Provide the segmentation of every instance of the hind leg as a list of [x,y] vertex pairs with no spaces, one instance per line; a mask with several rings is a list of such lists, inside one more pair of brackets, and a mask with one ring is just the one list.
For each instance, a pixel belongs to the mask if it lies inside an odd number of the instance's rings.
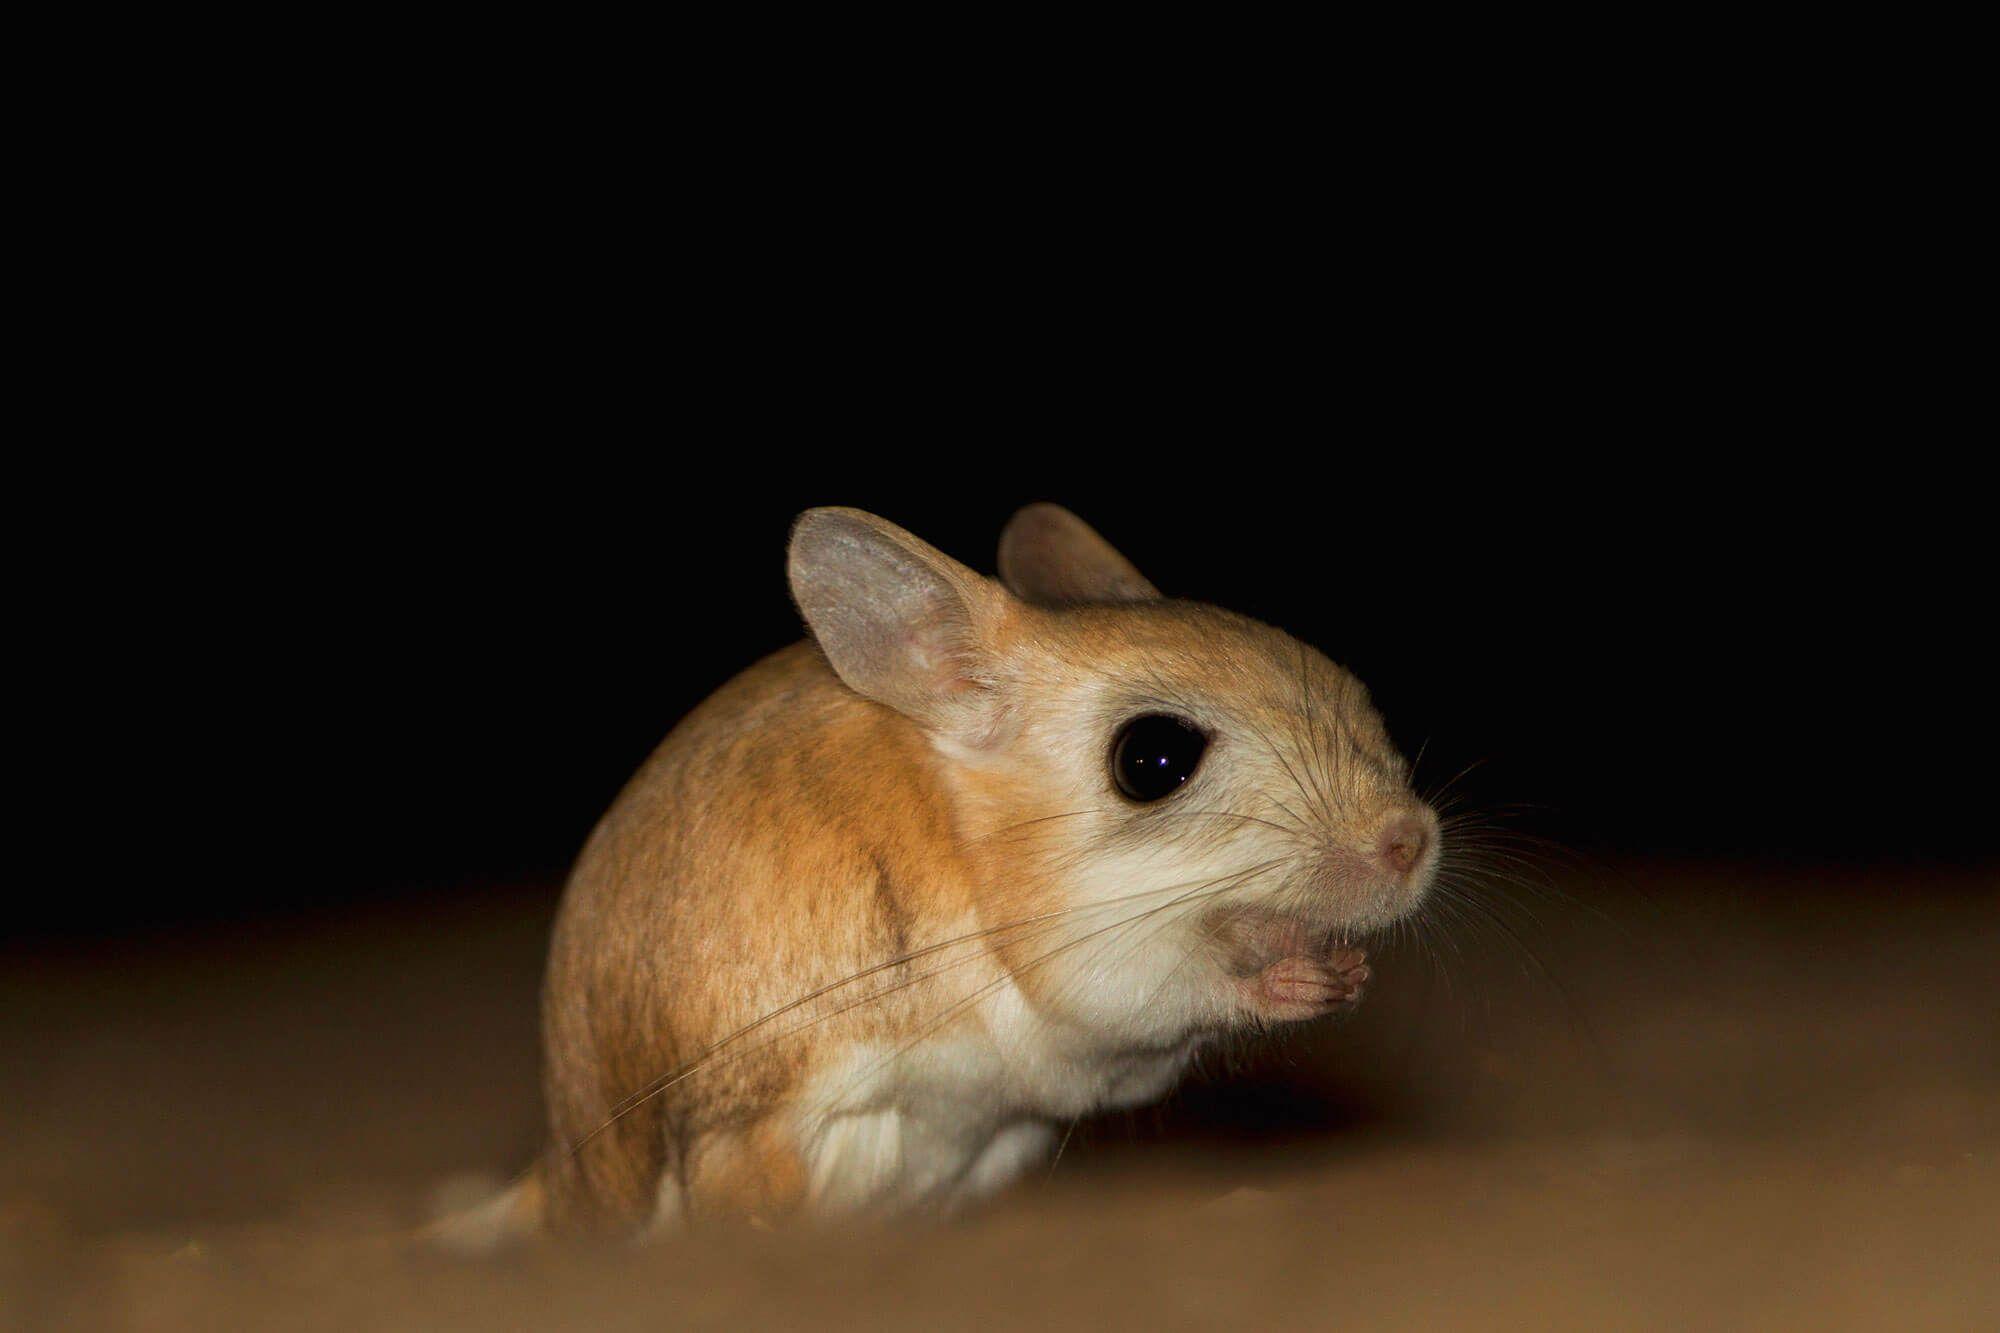
[[1043,1121],[1019,1121],[1002,1127],[974,1160],[950,1196],[946,1207],[954,1210],[982,1201],[1010,1186],[1026,1174],[1047,1162],[1055,1142],[1055,1127]]
[[684,1181],[663,1181],[655,1230],[677,1226],[680,1212],[692,1220],[737,1219],[771,1226],[798,1212],[807,1194],[807,1175],[800,1147],[783,1117],[773,1114],[740,1128],[712,1131],[698,1139],[689,1153]]

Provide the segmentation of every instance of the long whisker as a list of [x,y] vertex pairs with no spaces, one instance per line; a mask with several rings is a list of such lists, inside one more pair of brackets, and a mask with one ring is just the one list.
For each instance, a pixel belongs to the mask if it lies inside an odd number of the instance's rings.
[[1322,793],[1307,785],[1301,778],[1297,770],[1286,756],[1284,749],[1263,727],[1254,721],[1246,718],[1245,723],[1276,759],[1299,794],[1305,807],[1321,821],[1323,826],[1330,826],[1333,822]]
[[[1120,814],[1125,812],[1111,807],[1091,807],[1022,821],[977,836],[968,840],[972,843],[988,842],[1005,835],[1011,835],[1028,828],[1091,814]],[[1195,809],[1175,808],[1167,812],[1173,819],[1192,818],[1220,818],[1261,825],[1282,833],[1293,834],[1301,831],[1239,811],[1220,809]]]
[[1227,875],[1204,881],[1163,903],[1059,945],[984,985],[950,1006],[911,1037],[875,1059],[844,1084],[841,1090],[820,1100],[820,1108],[830,1108],[854,1086],[862,1082],[883,1065],[903,1055],[1001,987],[1017,980],[1073,949],[1109,933],[1124,929],[1191,901],[1199,901],[1231,891],[1279,862],[1279,858]]
[[[919,948],[821,987],[747,1023],[710,1046],[698,1056],[643,1086],[616,1104],[604,1121],[574,1142],[570,1149],[572,1157],[626,1116],[701,1070],[755,1053],[845,1013],[987,955],[975,953],[886,986],[776,1035],[769,1041],[718,1060],[723,1050],[780,1018],[839,989],[882,972],[951,947],[1034,926],[1043,927],[1036,934],[1045,933],[1066,918],[1185,888],[1181,885],[1172,885],[1048,912],[972,932]],[[1081,943],[1180,902],[1181,898],[1086,934],[1072,943]]]
[[1320,725],[1314,692],[1311,685],[1309,651],[1304,644],[1299,643],[1299,681],[1305,737],[1304,753],[1307,766],[1316,771],[1324,805],[1334,787],[1334,777],[1339,767],[1330,751],[1327,739]]
[[[1173,925],[1176,918],[1166,918],[1151,930],[1135,939],[1126,939],[1124,957],[1129,957],[1158,937],[1166,929]],[[1246,879],[1230,887],[1243,887],[1244,883],[1286,862],[1292,858],[1278,857],[1236,873]],[[1188,960],[1198,952],[1200,945],[1198,941],[1190,947],[1167,978],[1152,992],[1143,1008],[1149,1008],[1164,987]],[[1220,930],[1220,923],[1213,929]],[[1212,938],[1213,930],[1208,937]]]
[[[879,974],[952,947],[1054,921],[1082,912],[1105,908],[1164,891],[1150,890],[1091,903],[1056,909],[966,933],[914,949],[824,985],[766,1013],[722,1037],[697,1056],[641,1087],[613,1106],[608,1119],[578,1140],[572,1147],[572,1153],[603,1133],[625,1114],[643,1104],[724,1049],[769,1024],[833,992]],[[937,974],[929,971],[898,986],[870,993],[861,1004]],[[813,1021],[817,1023],[845,1011],[844,1007]]]

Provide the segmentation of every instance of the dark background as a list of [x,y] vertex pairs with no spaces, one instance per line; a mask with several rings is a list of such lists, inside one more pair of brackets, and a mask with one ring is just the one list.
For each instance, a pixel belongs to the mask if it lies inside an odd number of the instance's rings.
[[878,511],[987,572],[1000,526],[1019,503],[1052,497],[1088,517],[1171,594],[1213,601],[1282,625],[1358,671],[1431,787],[1476,763],[1460,794],[1585,857],[1949,863],[1989,856],[1992,728],[1983,646],[1982,541],[1954,514],[1952,490],[1971,481],[1796,440],[1786,449],[1696,443],[1702,410],[1643,421],[1602,401],[1534,424],[1505,409],[1447,431],[1343,422],[1336,406],[1288,425],[1220,418],[1170,434],[1137,424],[1111,438],[1025,443],[1033,426],[936,428],[936,438],[890,449],[856,424],[796,422],[788,438],[689,440],[694,431],[663,425],[664,444],[493,453],[462,465],[350,468],[313,486],[313,507],[276,521],[227,586],[250,725],[188,850],[213,870],[195,896],[143,903],[130,924],[237,917],[496,883],[553,882],[624,779],[682,714],[733,673],[801,633],[782,578],[787,525],[804,506],[836,502]]
[[1581,856],[1823,864],[1983,862],[1991,858],[1990,494],[1961,342],[1927,301],[1949,276],[1914,246],[1845,268],[1861,233],[1818,230],[1810,196],[1733,178],[1737,212],[1650,200],[1639,181],[1606,176],[1567,194],[1530,174],[1511,179],[1478,218],[1381,212],[1336,250],[1317,216],[1273,206],[1269,235],[1239,225],[1196,278],[1175,268],[1190,234],[1121,232],[1107,217],[966,249],[955,231],[880,234],[715,206],[668,246],[616,187],[492,221],[465,204],[411,213],[389,237],[317,251],[271,290],[233,293],[232,363],[208,375],[158,377],[147,411],[211,443],[114,470],[119,496],[147,516],[107,612],[117,668],[84,711],[109,731],[84,757],[80,803],[142,810],[113,843],[136,862],[111,889],[38,895],[13,918],[16,929],[97,932],[208,924],[503,883],[552,886],[620,784],[681,715],[736,671],[801,634],[781,572],[788,523],[817,503],[863,506],[988,572],[999,527],[1020,503],[1051,498],[1079,511],[1171,594],[1213,601],[1281,625],[1357,671],[1431,786],[1474,764],[1464,796]]

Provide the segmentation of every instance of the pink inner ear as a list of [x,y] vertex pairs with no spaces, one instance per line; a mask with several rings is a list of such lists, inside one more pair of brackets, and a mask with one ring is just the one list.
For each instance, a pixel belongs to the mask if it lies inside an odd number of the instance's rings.
[[986,687],[983,682],[961,670],[949,645],[951,637],[934,626],[918,626],[906,630],[900,638],[909,670],[925,680],[930,694],[948,700],[983,691]]
[[905,658],[913,671],[926,678],[935,692],[953,696],[973,684],[953,667],[949,654],[937,635],[922,627],[912,627],[902,635]]

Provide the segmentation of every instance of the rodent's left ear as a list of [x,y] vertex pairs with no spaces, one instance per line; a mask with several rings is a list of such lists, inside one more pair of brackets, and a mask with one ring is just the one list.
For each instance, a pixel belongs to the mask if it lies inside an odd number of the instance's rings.
[[1155,600],[1162,595],[1122,554],[1073,512],[1052,503],[1036,503],[1019,510],[1002,530],[998,559],[1001,578],[1008,588],[1025,601],[1046,606],[1086,603],[1110,603]]
[[1011,599],[1003,589],[888,521],[856,509],[828,507],[805,511],[792,530],[787,571],[794,598],[833,670],[857,693],[897,710],[931,732],[976,749],[991,740],[999,706],[992,642]]

